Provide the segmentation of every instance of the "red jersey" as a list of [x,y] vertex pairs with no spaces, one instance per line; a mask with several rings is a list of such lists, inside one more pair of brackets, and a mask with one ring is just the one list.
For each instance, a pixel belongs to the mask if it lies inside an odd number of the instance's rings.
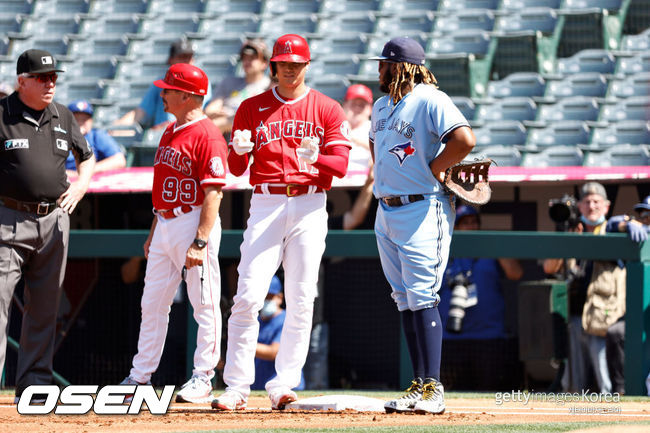
[[[252,152],[253,162],[250,168],[250,181],[251,185],[264,183],[314,185],[327,189],[331,188],[332,176],[298,159],[296,151],[303,137],[318,137],[321,154],[329,155],[332,146],[340,145],[352,148],[349,138],[349,126],[342,108],[336,101],[313,89],[308,89],[304,95],[291,101],[281,97],[275,87],[265,92],[243,101],[235,115],[232,130],[251,130],[251,141],[255,144]],[[231,150],[229,157],[233,165],[247,166],[249,154],[240,156]]]
[[203,204],[204,194],[202,186],[217,185],[224,185],[226,174],[227,148],[225,140],[219,130],[209,118],[204,117],[177,127],[176,122],[168,126],[161,138],[154,160],[154,174],[152,194],[153,207],[158,210],[167,210],[183,205],[190,205],[199,206]]

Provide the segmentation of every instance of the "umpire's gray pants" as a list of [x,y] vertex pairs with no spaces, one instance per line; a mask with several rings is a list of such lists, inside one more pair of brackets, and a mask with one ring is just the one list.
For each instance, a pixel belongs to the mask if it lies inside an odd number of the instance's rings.
[[15,287],[23,273],[25,278],[24,311],[17,364],[16,395],[20,396],[25,388],[34,384],[52,384],[54,342],[56,333],[56,321],[66,263],[69,233],[69,215],[59,207],[49,215],[39,217],[35,214],[18,211],[0,206],[0,376],[4,367],[7,337],[8,313]]

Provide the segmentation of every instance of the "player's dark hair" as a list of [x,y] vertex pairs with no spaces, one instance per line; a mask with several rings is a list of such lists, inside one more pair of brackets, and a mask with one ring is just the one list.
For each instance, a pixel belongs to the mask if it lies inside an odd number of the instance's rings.
[[401,62],[396,64],[395,72],[392,81],[389,86],[389,94],[393,101],[395,103],[399,102],[407,93],[411,91],[415,84],[431,84],[437,87],[437,81],[434,75],[425,66],[402,62]]

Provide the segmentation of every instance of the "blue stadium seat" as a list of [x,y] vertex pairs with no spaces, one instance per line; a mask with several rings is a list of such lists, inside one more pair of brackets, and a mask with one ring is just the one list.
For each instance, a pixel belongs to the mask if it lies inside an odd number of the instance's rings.
[[489,31],[493,30],[495,23],[495,15],[494,11],[485,9],[461,9],[456,10],[452,9],[447,11],[436,14],[433,30],[436,33],[445,33],[465,31],[472,29]]
[[39,36],[46,35],[52,38],[59,38],[67,34],[74,34],[78,32],[80,23],[80,15],[62,15],[52,14],[54,15],[37,17],[31,16],[25,19],[22,26],[21,33],[28,35],[35,35]]
[[576,146],[580,144],[587,144],[589,140],[590,129],[585,122],[566,120],[562,121],[553,122],[542,128],[530,128],[528,134],[528,139],[523,150],[534,152],[552,146]]
[[612,123],[625,120],[638,120],[640,121],[650,119],[650,96],[632,96],[626,99],[617,100],[612,104],[604,104],[601,110],[600,116],[600,120]]
[[130,14],[137,13],[142,14],[147,12],[148,0],[104,0],[100,1],[93,1],[88,12],[102,16],[110,14]]
[[153,79],[162,78],[170,65],[167,64],[168,54],[151,56],[143,59],[121,59],[117,67],[115,75],[116,79],[125,80],[131,79],[134,77],[147,77]]
[[487,124],[473,129],[476,137],[476,145],[480,147],[495,145],[522,145],[526,142],[527,133],[526,129],[522,123],[517,121],[502,121],[502,122],[491,124]]
[[101,99],[103,95],[104,84],[93,77],[70,76],[66,73],[61,75],[61,79],[57,83],[56,96],[56,100],[62,104],[66,105],[74,100],[83,99],[88,100]]
[[624,98],[641,95],[646,95],[650,94],[650,72],[644,72],[640,73],[634,74],[620,80],[615,80],[610,84],[609,95],[618,98]]
[[376,11],[381,9],[382,0],[322,0],[322,5],[320,11],[322,13],[342,13],[362,11]]
[[207,35],[230,32],[231,33],[255,33],[259,31],[260,19],[257,14],[248,12],[230,12],[210,19],[203,19],[199,27],[199,32]]
[[359,70],[359,59],[357,56],[348,54],[330,54],[321,56],[312,60],[309,73],[313,75],[312,76],[334,74],[339,75],[358,74]]
[[23,16],[13,13],[8,13],[3,10],[0,14],[0,34],[6,35],[7,33],[14,32],[20,32],[23,20]]
[[408,33],[413,32],[421,32],[428,33],[432,31],[434,19],[434,14],[430,11],[419,11],[403,11],[398,14],[385,16],[377,15],[377,20],[375,29],[375,33],[387,34],[392,32],[396,29],[400,29],[400,31]]
[[128,80],[117,80],[107,81],[105,84],[105,88],[103,97],[104,101],[112,103],[116,102],[122,99],[141,99],[157,77],[135,77]]
[[591,152],[585,159],[584,165],[587,166],[607,167],[612,166],[645,166],[650,165],[650,151],[648,145],[634,145],[626,143],[614,145],[601,152]]
[[296,13],[318,13],[321,5],[321,0],[265,0],[262,12],[265,15],[282,15]]
[[36,16],[41,15],[51,15],[52,13],[63,14],[88,13],[90,5],[90,0],[37,0],[34,4],[32,15]]
[[489,157],[500,167],[507,167],[520,166],[522,158],[521,152],[517,149],[511,146],[497,145],[482,147],[472,152],[469,156],[471,158]]
[[261,12],[263,0],[206,0],[205,13],[211,13],[220,14],[238,12],[243,12],[257,14]]
[[0,37],[0,56],[4,56],[8,54],[9,46],[9,38],[5,36],[6,37]]
[[479,56],[483,56],[487,53],[490,43],[490,35],[487,31],[474,29],[468,30],[460,30],[450,34],[443,34],[439,36],[433,35],[427,48],[427,53],[470,53]]
[[488,81],[487,92],[488,97],[499,98],[517,96],[538,97],[544,94],[546,86],[546,81],[541,75],[535,72],[521,72],[511,74],[503,79],[498,81]]
[[583,166],[584,155],[582,151],[576,147],[564,146],[551,146],[538,153],[526,153],[523,158],[522,165],[524,167],[534,167],[539,168],[565,166]]
[[15,39],[11,42],[10,53],[8,53],[16,58],[23,52],[29,49],[36,48],[46,50],[58,57],[68,54],[68,38],[53,38],[50,36],[40,35],[38,36],[30,37],[22,39]]
[[33,0],[2,0],[3,8],[2,12],[11,12],[14,14],[23,14],[28,15],[32,13],[33,7]]
[[607,126],[594,128],[590,143],[592,147],[604,149],[612,146],[616,144],[622,144],[627,143],[636,145],[643,144],[650,144],[650,122],[642,120],[626,120],[613,123]]
[[561,99],[552,104],[539,104],[538,109],[537,121],[542,121],[547,123],[564,120],[591,121],[597,121],[600,109],[596,98],[580,96],[574,96]]
[[66,77],[79,77],[84,78],[107,79],[114,78],[117,66],[117,61],[114,56],[106,55],[91,55],[93,56],[83,57],[77,60],[68,61],[61,60],[59,64],[66,69]]
[[503,11],[519,11],[530,8],[535,7],[546,7],[554,9],[559,9],[561,4],[562,0],[502,0],[500,10]]
[[650,50],[650,27],[642,32],[636,35],[623,35],[621,42],[621,49],[628,51],[645,51]]
[[619,58],[616,70],[616,74],[622,74],[627,75],[644,72],[650,72],[650,50],[635,53],[635,55],[631,57],[623,57]]
[[471,122],[475,116],[476,106],[472,99],[468,97],[454,96],[451,98],[454,104],[461,112],[466,119]]
[[536,115],[537,106],[533,99],[528,97],[509,97],[495,100],[489,103],[480,105],[476,113],[475,120],[480,121],[491,122],[495,121],[510,120],[522,121],[527,120],[534,120]]
[[129,44],[129,40],[126,36],[114,34],[115,35],[89,35],[83,38],[75,37],[71,39],[68,50],[68,54],[74,57],[87,56],[96,54],[103,55],[109,55],[122,56],[126,55]]
[[476,9],[497,9],[499,4],[499,0],[441,0],[438,9],[441,11],[455,10]]
[[289,13],[282,15],[270,15],[262,16],[259,27],[259,33],[273,39],[276,39],[284,34],[291,33],[303,35],[315,32],[317,21],[317,15],[310,13],[299,13]]
[[408,10],[436,11],[438,8],[440,0],[382,0],[379,10],[383,12],[398,12]]
[[604,97],[607,91],[608,85],[607,81],[604,75],[593,72],[587,72],[583,73],[577,73],[566,77],[560,80],[553,80],[548,82],[545,95],[546,97],[557,98],[562,98],[570,96],[583,96]]
[[139,15],[131,13],[118,13],[120,14],[99,15],[85,16],[81,24],[78,32],[82,35],[90,35],[103,36],[116,34],[121,36],[127,34],[133,34],[138,33],[141,18]]
[[[428,37],[426,33],[418,32],[401,32],[396,28],[396,33],[382,34],[373,34],[367,35],[366,54],[373,56],[381,54],[384,46],[391,38],[399,36],[406,36],[414,39],[424,47],[427,46]],[[375,67],[375,73],[377,68]]]
[[225,78],[234,74],[237,63],[237,60],[235,56],[225,55],[214,55],[206,58],[198,59],[197,64],[207,75],[212,83],[218,83]]
[[156,56],[169,55],[171,45],[175,42],[179,40],[179,36],[176,32],[169,34],[159,34],[151,35],[133,40],[129,45],[128,52],[128,56],[136,58],[143,58],[146,56]]
[[149,2],[149,8],[147,12],[151,14],[171,14],[192,12],[197,13],[202,13],[205,9],[205,0],[153,0]]
[[561,58],[557,59],[557,72],[564,75],[582,72],[597,72],[603,74],[609,74],[613,73],[616,67],[616,59],[611,51],[599,49],[589,49],[580,51],[572,56],[567,58]]
[[526,31],[539,31],[546,34],[550,34],[554,32],[558,17],[557,13],[553,8],[532,7],[516,12],[507,15],[503,15],[498,18],[495,24],[495,31],[507,33]]
[[339,75],[332,75],[310,76],[308,72],[307,77],[307,85],[312,88],[324,94],[337,101],[342,101],[350,84],[350,81]]
[[189,32],[195,32],[199,29],[200,18],[198,14],[194,13],[175,13],[171,15],[167,15],[155,16],[151,18],[144,18],[140,27],[140,33],[144,35],[157,34],[175,34],[178,38],[178,35]]
[[204,35],[204,37],[191,39],[191,41],[195,48],[196,57],[201,58],[205,56],[214,54],[221,55],[237,55],[238,57],[242,45],[246,38],[241,33],[220,33],[212,35]]
[[366,35],[362,33],[348,32],[332,35],[317,35],[310,37],[309,41],[310,51],[313,57],[317,57],[322,55],[339,53],[356,54],[361,54],[365,52],[366,46],[368,39]]
[[316,32],[322,34],[333,34],[353,30],[358,32],[367,33],[373,33],[374,31],[376,20],[374,12],[368,11],[353,11],[351,12],[340,15],[333,14],[321,17],[318,22]]
[[565,0],[563,5],[563,9],[570,9],[570,10],[594,8],[605,9],[612,11],[617,11],[621,8],[622,0]]

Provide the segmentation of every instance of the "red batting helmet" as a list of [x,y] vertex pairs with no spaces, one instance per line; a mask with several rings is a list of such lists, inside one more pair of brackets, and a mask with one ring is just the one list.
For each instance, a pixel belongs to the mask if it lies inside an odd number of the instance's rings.
[[274,45],[272,57],[269,61],[274,62],[285,62],[306,63],[310,61],[311,59],[308,43],[304,38],[296,34],[286,34],[277,39]]
[[178,63],[170,66],[163,80],[156,80],[153,84],[160,88],[178,90],[190,93],[195,95],[206,96],[208,87],[208,78],[204,71],[193,65],[185,63]]

